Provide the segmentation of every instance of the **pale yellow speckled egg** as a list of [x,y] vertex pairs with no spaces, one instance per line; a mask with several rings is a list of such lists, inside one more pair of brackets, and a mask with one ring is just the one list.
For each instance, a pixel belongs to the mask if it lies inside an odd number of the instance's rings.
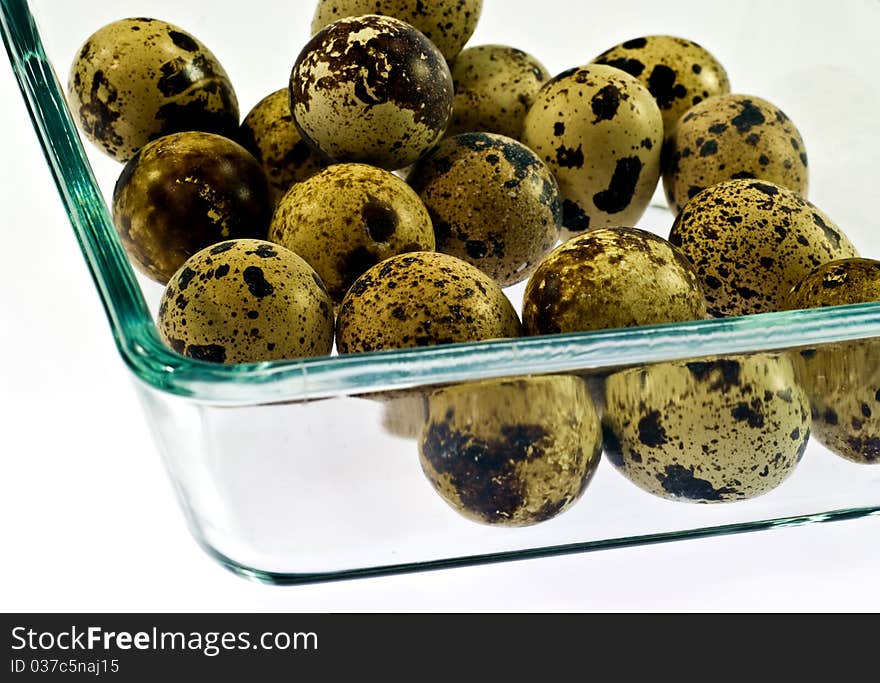
[[590,232],[572,239],[558,248],[543,261],[529,282],[524,295],[523,321],[526,334],[533,336],[641,326],[704,319],[706,315],[706,302],[691,264],[667,240],[638,229],[609,229]]
[[666,363],[617,373],[607,378],[605,410],[603,420],[605,456],[628,479],[642,489],[657,496],[681,502],[720,503],[750,499],[775,489],[793,472],[807,448],[811,425],[810,406],[804,389],[797,383],[792,363],[786,354],[760,354],[685,362]]
[[269,183],[275,204],[293,184],[308,179],[322,170],[328,164],[302,138],[293,122],[290,111],[289,90],[285,88],[273,93],[261,100],[246,116],[239,130],[238,138],[242,145],[261,163]]
[[709,311],[715,318],[773,312],[783,309],[785,298],[793,287],[817,267],[830,261],[857,256],[854,246],[828,216],[794,192],[769,182],[753,180],[733,180],[713,186],[696,196],[675,220],[669,239],[692,263],[699,277],[709,305]]
[[196,359],[226,364],[248,363],[329,355],[332,349],[334,324],[332,302],[317,274],[298,256],[277,245],[259,240],[233,240],[205,249],[188,260],[168,283],[159,310],[157,325],[163,340],[178,353]]
[[[813,433],[817,440],[838,456],[859,464],[880,464],[880,343],[876,339],[829,345],[792,354],[799,376],[809,394],[813,415]],[[880,301],[880,262],[866,259],[848,259],[829,263],[815,270],[793,289],[786,301],[788,308],[797,309],[848,305]]]
[[825,346],[792,354],[800,379],[808,393],[812,410],[814,435],[818,441],[836,455],[858,464],[880,464],[880,344],[874,339]]
[[483,132],[500,134],[516,139],[521,139],[525,117],[544,83],[550,78],[550,73],[536,58],[519,49],[502,45],[482,45],[463,50],[452,64],[452,73],[455,89],[453,117],[447,132],[448,136],[469,132]]
[[233,137],[239,125],[239,111],[236,96],[227,74],[214,55],[197,39],[179,27],[160,20],[147,18],[131,18],[113,22],[95,32],[80,49],[71,69],[68,88],[70,108],[86,137],[112,158],[124,163],[148,142],[169,134],[186,131],[203,131]]
[[681,119],[668,139],[663,151],[663,180],[668,204],[675,214],[680,212],[690,200],[703,190],[721,182],[734,179],[762,179],[785,187],[807,198],[809,176],[806,148],[800,133],[788,116],[772,103],[752,95],[728,94],[707,99],[690,109]]
[[453,84],[449,67],[439,50],[421,33],[405,22],[390,17],[368,15],[339,20],[322,29],[302,50],[292,70],[290,81],[291,107],[295,122],[304,138],[324,155],[337,162],[363,162],[394,170],[406,167],[431,148],[444,134],[452,114]]
[[313,267],[325,283],[335,303],[339,304],[353,283],[371,267],[393,256],[408,252],[433,251],[435,246],[433,226],[427,210],[417,195],[404,181],[388,171],[362,164],[338,164],[330,167],[313,177],[292,187],[277,206],[270,229],[269,239],[295,252]]
[[725,69],[709,51],[695,42],[679,37],[667,35],[651,35],[629,40],[606,51],[593,61],[598,64],[603,64],[621,69],[639,80],[654,96],[662,113],[666,134],[672,133],[678,121],[690,108],[711,97],[730,93],[730,82]]
[[393,257],[375,266],[356,281],[343,301],[337,320],[337,347],[341,354],[441,345],[518,337],[523,333],[517,313],[499,286],[486,275],[473,266],[452,256],[433,252],[420,252]]
[[482,381],[436,390],[427,398],[428,416],[419,443],[421,466],[433,487],[452,508],[468,519],[490,525],[520,527],[548,521],[571,508],[583,496],[600,460],[602,439],[599,419],[583,379],[564,376],[548,376]]
[[543,86],[525,119],[522,140],[548,164],[558,180],[563,200],[563,239],[594,229],[635,226],[647,208],[660,178],[660,159],[664,133],[662,116],[654,98],[648,90],[632,76],[618,69],[603,65],[589,65],[564,72]]
[[388,15],[409,23],[427,36],[438,48],[447,60],[453,60],[462,49],[473,33],[481,15],[483,0],[397,0],[319,0],[312,23],[312,34],[316,33],[327,25],[339,19],[369,14]]

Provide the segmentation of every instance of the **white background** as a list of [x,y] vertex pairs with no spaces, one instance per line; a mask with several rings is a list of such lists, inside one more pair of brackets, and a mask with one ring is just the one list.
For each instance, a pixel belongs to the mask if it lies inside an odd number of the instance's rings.
[[125,368],[116,351],[102,309],[60,203],[8,65],[0,59],[2,165],[0,173],[0,464],[0,611],[451,611],[561,610],[570,611],[771,610],[880,610],[876,578],[880,560],[880,521],[874,519],[470,569],[294,588],[275,588],[251,584],[224,571],[204,554],[189,536],[148,431]]

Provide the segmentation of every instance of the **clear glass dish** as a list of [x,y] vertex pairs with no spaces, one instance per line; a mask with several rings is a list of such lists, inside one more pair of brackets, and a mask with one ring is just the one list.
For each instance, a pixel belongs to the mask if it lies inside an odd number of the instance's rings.
[[[52,69],[65,75],[79,46],[96,28],[121,17],[151,14],[192,30],[216,53],[235,82],[243,113],[268,93],[283,86],[298,51],[307,39],[313,4],[251,0],[247,35],[241,35],[240,5],[229,2],[179,4],[168,1],[60,3],[43,0],[0,0],[5,44],[60,193],[103,302],[120,353],[132,373],[164,461],[195,539],[213,556],[238,574],[272,583],[297,583],[506,561],[880,514],[880,468],[857,465],[835,456],[813,438],[798,468],[780,487],[756,499],[725,505],[689,505],[649,496],[625,480],[604,457],[580,502],[552,521],[522,529],[478,525],[457,514],[436,495],[420,468],[417,441],[423,427],[425,398],[434,388],[496,378],[565,374],[587,378],[595,388],[613,370],[689,359],[817,347],[846,341],[880,339],[880,303],[644,328],[244,366],[219,366],[181,357],[161,344],[152,318],[162,289],[133,273],[113,228],[105,201],[121,168],[80,140]],[[587,14],[577,2],[486,1],[483,19],[471,44],[507,43],[537,55],[554,73],[587,62],[611,45],[641,35],[667,33],[690,37],[710,48],[734,78],[734,90],[770,98],[795,120],[811,152],[811,200],[833,216],[866,258],[880,255],[876,210],[880,132],[880,94],[871,71],[879,59],[880,5],[876,1],[740,3],[733,9],[687,0],[659,4],[640,1]],[[673,216],[654,205],[639,225],[666,237]]]

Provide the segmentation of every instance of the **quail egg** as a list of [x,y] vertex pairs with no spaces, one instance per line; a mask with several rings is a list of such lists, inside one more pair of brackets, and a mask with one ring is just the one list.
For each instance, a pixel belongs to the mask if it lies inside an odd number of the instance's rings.
[[408,179],[427,207],[432,219],[437,240],[437,249],[471,263],[504,287],[525,280],[557,243],[562,217],[558,186],[550,170],[532,151],[512,138],[489,133],[466,133],[445,140],[415,165]]
[[459,54],[451,66],[455,90],[453,117],[447,132],[448,136],[469,132],[485,132],[496,133],[517,139],[521,138],[525,116],[542,86],[550,77],[550,73],[537,59],[519,49],[502,45],[483,45],[466,49]]
[[647,209],[660,178],[660,158],[663,139],[663,120],[656,102],[648,90],[630,75],[612,67],[601,65],[590,65],[564,72],[544,85],[526,117],[522,140],[548,164],[558,180],[563,198],[563,239],[594,229],[635,225]]
[[692,265],[665,240],[641,229],[598,229],[575,238],[556,249],[539,267],[526,288],[523,307],[523,321],[526,334],[532,336],[632,327],[704,319],[706,315],[706,304]]
[[778,311],[784,307],[784,300],[791,288],[817,267],[830,261],[857,256],[856,249],[828,216],[794,192],[769,182],[753,180],[733,180],[713,186],[694,197],[677,218],[671,230],[670,240],[693,263],[706,295],[710,314],[717,318]]
[[388,15],[409,23],[427,36],[449,61],[453,60],[473,34],[481,14],[483,0],[432,0],[428,3],[421,0],[319,0],[312,24],[312,34],[316,33],[330,23],[343,18],[371,14]]
[[580,499],[594,474],[601,455],[601,429],[599,420],[583,380],[574,377],[550,376],[485,381],[460,385],[435,391],[428,397],[428,418],[420,438],[420,459],[423,470],[434,488],[451,507],[468,519],[490,525],[520,527],[544,522],[564,512]]
[[406,167],[431,148],[444,134],[452,114],[453,84],[448,65],[440,52],[425,36],[408,24],[390,17],[367,15],[337,21],[321,30],[300,53],[290,78],[291,108],[295,122],[304,138],[330,159],[339,162],[363,162],[394,170]]
[[186,132],[166,136],[147,144],[127,163],[116,184],[113,197],[113,221],[129,257],[142,273],[164,285],[187,259],[203,248],[224,240],[239,238],[265,239],[271,217],[271,206],[266,177],[258,162],[242,146],[224,137],[202,132]]
[[808,189],[808,159],[804,142],[798,130],[785,113],[768,101],[748,95],[728,94],[707,99],[689,110],[681,119],[665,145],[663,153],[663,179],[668,204],[675,214],[680,212],[689,200],[708,187],[732,179],[761,179],[780,185],[806,197]]
[[331,354],[334,327],[332,303],[319,277],[304,261],[290,251],[265,241],[244,239],[219,243],[196,254],[171,278],[161,301],[157,323],[161,337],[176,352],[195,359],[228,364],[260,362]]
[[613,374],[607,380],[603,425],[606,458],[631,481],[645,491],[667,499],[686,502],[717,503],[744,500],[767,493],[782,483],[800,462],[808,444],[811,422],[809,405],[804,389],[796,382],[793,365],[787,355],[761,354],[662,364]]
[[289,92],[287,88],[277,91],[261,100],[246,116],[239,130],[238,138],[241,143],[261,164],[267,177],[275,204],[293,184],[307,179],[321,171],[327,164],[301,137],[293,122],[290,110]]
[[408,252],[433,251],[435,247],[434,233],[430,216],[417,195],[404,181],[388,171],[361,164],[339,164],[330,167],[315,176],[292,187],[282,199],[275,212],[270,229],[270,240],[295,252],[310,264],[324,281],[335,303],[339,304],[353,283],[371,267],[393,256]]
[[239,111],[236,96],[226,72],[211,52],[199,41],[181,28],[163,21],[147,18],[130,18],[108,24],[93,34],[80,49],[71,70],[68,87],[70,108],[86,137],[112,158],[124,163],[150,141],[172,133],[195,130],[233,136],[239,126]]
[[[800,377],[808,393],[812,407],[813,433],[817,440],[834,453],[850,461],[862,464],[880,464],[880,343],[876,339],[828,345],[793,355]],[[880,262],[866,259],[847,259],[826,264],[817,269],[796,286],[788,296],[787,306],[792,309],[849,305],[880,301]]]
[[849,258],[829,262],[817,268],[794,286],[785,298],[785,309],[804,309],[852,305],[880,301],[880,261],[858,258]]
[[476,268],[452,256],[433,252],[420,252],[393,257],[375,266],[356,281],[343,301],[337,321],[337,347],[341,354],[419,347],[517,337],[522,335],[521,325],[515,310],[498,285]]
[[651,93],[657,102],[664,120],[664,129],[667,135],[672,132],[680,117],[692,107],[710,97],[730,93],[730,85],[727,73],[718,60],[703,47],[692,41],[670,35],[652,35],[629,40],[608,50],[593,61],[598,64],[602,64],[621,69],[639,80]]

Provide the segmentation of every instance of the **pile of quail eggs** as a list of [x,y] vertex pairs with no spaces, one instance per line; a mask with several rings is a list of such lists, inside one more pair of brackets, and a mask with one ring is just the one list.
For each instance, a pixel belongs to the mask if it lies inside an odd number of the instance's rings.
[[[667,323],[880,300],[880,263],[863,259],[831,218],[807,201],[808,160],[805,142],[791,119],[769,100],[732,92],[726,71],[707,49],[683,37],[635,37],[553,78],[537,58],[508,45],[465,47],[480,17],[483,0],[318,0],[310,40],[292,66],[289,86],[267,95],[242,120],[231,81],[213,53],[187,30],[153,18],[127,18],[103,27],[84,42],[69,79],[69,103],[85,137],[124,166],[113,193],[112,218],[133,266],[165,287],[157,322],[161,337],[178,353],[208,362],[245,363],[326,355],[345,354]],[[613,373],[594,391],[578,376],[527,377],[471,383],[425,392],[411,411],[423,469],[436,491],[462,515],[482,523],[523,526],[554,518],[582,497],[602,454],[638,488],[675,501],[734,502],[769,492],[792,474],[812,434],[837,454],[857,462],[880,462],[880,379],[875,346],[866,342],[808,351],[666,363]],[[668,240],[636,228],[662,180],[672,217]],[[502,289],[527,281],[521,319]]]

